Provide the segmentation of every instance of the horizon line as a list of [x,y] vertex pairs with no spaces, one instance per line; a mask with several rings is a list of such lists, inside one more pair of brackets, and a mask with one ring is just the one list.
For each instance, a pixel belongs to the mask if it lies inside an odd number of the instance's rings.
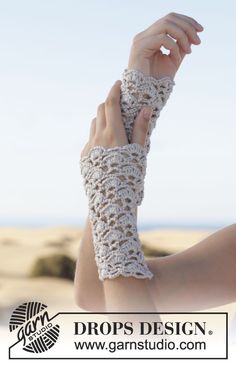
[[[3,219],[5,220],[0,220],[0,228],[32,228],[67,227],[75,227],[82,228],[85,224],[85,220],[79,219],[53,219],[55,220],[49,219],[45,220],[45,219],[30,220],[26,219],[22,220],[7,220]],[[221,228],[234,223],[228,222],[218,221],[212,222],[208,221],[204,222],[198,221],[175,221],[177,222],[169,221],[144,221],[144,220],[137,223],[138,229],[145,230],[159,228],[165,228],[172,229],[170,228],[191,229],[212,229]]]

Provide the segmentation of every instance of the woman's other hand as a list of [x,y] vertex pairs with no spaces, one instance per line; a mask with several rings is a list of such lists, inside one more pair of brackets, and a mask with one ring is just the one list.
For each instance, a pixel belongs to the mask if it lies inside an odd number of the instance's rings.
[[[130,53],[128,65],[128,69],[136,69],[144,73],[144,74],[160,78],[167,76],[173,79],[185,55],[191,53],[191,44],[197,45],[201,42],[197,33],[203,31],[203,27],[194,19],[185,15],[179,14],[172,12],[157,21],[145,30],[139,33],[134,37]],[[161,48],[162,46],[170,51],[168,55],[162,52]]]
[[[97,111],[97,116],[92,120],[90,129],[89,140],[82,151],[81,156],[82,157],[86,156],[93,147],[98,146],[102,146],[106,148],[121,146],[128,144],[128,141],[121,114],[120,101],[120,91],[121,81],[117,80],[110,91],[105,102],[99,105]],[[138,114],[134,124],[132,139],[131,143],[137,143],[144,146],[149,122],[152,112],[151,107],[144,107]]]

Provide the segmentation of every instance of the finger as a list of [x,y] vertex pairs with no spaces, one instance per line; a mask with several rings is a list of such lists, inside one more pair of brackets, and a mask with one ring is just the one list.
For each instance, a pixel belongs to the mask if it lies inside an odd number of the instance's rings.
[[[202,25],[200,24],[194,19],[190,17],[181,14],[173,13],[169,13],[164,17],[160,19],[159,19],[151,25],[145,30],[139,33],[136,37],[138,39],[142,39],[148,36],[156,34],[160,34],[163,30],[163,27],[165,27],[165,22],[169,20],[177,24],[181,24],[177,20],[182,21],[181,25],[185,27],[182,29],[187,29],[188,25],[192,26],[198,32],[202,31],[204,29]],[[191,32],[193,31],[188,30]]]
[[89,142],[88,141],[82,150],[80,154],[80,158],[82,158],[87,155],[90,148]]
[[183,49],[186,53],[191,53],[190,43],[188,38],[183,28],[182,28],[172,21],[170,20],[166,20],[164,24],[164,29],[163,27],[164,32],[168,34],[172,37],[178,41],[178,43]]
[[112,87],[109,93],[105,102],[105,107],[106,123],[107,127],[111,127],[116,129],[119,128],[124,128],[123,122],[122,119],[120,103],[120,91],[121,81],[117,80]]
[[181,18],[188,22],[190,24],[199,32],[203,31],[204,29],[204,27],[193,18],[185,15],[183,14],[173,13],[173,17],[176,19],[177,18]]
[[89,136],[89,140],[91,140],[94,136],[96,132],[96,118],[93,118],[92,122],[91,123]]
[[[179,46],[179,51],[181,59],[181,62],[180,61],[179,66],[180,64],[181,63],[186,55],[186,53],[180,45]],[[178,45],[178,40],[177,43]]]
[[105,106],[105,103],[101,103],[98,107],[97,109],[96,126],[96,132],[100,132],[105,129],[106,123]]
[[173,20],[168,20],[169,23],[170,21],[173,25],[174,24],[185,33],[188,39],[188,42],[195,44],[199,44],[201,41],[198,35],[196,30],[193,26],[193,25],[181,18],[177,17],[172,21]]
[[173,60],[174,61],[178,63],[181,62],[181,56],[179,47],[178,43],[173,40],[172,38],[165,34],[160,34],[154,36],[148,37],[146,38],[145,43],[143,46],[146,48],[156,49],[160,49],[161,46],[165,47],[166,49],[170,51],[170,56]]
[[145,107],[141,109],[135,120],[133,130],[131,142],[133,143],[137,143],[143,146],[145,145],[146,138],[148,130],[149,123],[152,113],[152,108],[150,107],[145,106]]

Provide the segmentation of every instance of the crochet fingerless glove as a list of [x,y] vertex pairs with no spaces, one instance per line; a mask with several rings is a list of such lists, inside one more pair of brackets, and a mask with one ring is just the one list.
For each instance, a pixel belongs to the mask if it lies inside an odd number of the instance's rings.
[[98,269],[99,279],[114,278],[120,275],[151,279],[153,275],[145,262],[137,230],[136,206],[142,203],[144,187],[144,179],[146,171],[146,156],[150,148],[150,137],[160,113],[170,94],[175,83],[168,77],[160,79],[144,75],[141,71],[124,69],[121,89],[121,112],[129,143],[131,142],[134,121],[138,113],[145,104],[152,107],[153,111],[144,147],[134,143],[119,147],[105,149],[101,146],[95,147],[90,151],[89,155],[82,158],[80,162],[81,172],[84,179],[84,185],[89,201],[89,215],[92,227],[95,258]]
[[145,75],[140,70],[125,69],[122,76],[121,93],[121,105],[122,117],[129,142],[131,141],[134,121],[138,113],[144,105],[152,106],[153,111],[150,122],[145,145],[146,153],[148,153],[150,149],[150,138],[152,131],[155,127],[157,118],[158,118],[162,109],[166,103],[173,89],[175,82],[169,77],[164,77],[160,79],[150,76]]
[[100,146],[92,148],[88,156],[81,158],[80,163],[81,172],[84,180],[85,191],[89,201],[89,215],[92,228],[95,259],[98,269],[99,279],[114,278],[120,275],[128,277],[131,276],[138,278],[147,278],[151,279],[153,275],[146,264],[138,235],[137,228],[136,208],[140,201],[140,193],[143,189],[143,183],[146,171],[146,156],[145,149],[139,144],[132,143],[121,147],[105,148]]

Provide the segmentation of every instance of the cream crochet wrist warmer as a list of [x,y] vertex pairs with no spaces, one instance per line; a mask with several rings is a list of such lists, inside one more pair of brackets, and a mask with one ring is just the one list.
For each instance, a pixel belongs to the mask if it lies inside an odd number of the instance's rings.
[[138,113],[144,105],[148,105],[152,107],[153,111],[149,126],[145,147],[147,154],[150,149],[150,138],[152,131],[155,127],[157,118],[158,118],[163,107],[166,103],[173,89],[175,82],[169,77],[165,77],[158,79],[154,77],[145,75],[141,71],[130,69],[125,69],[122,76],[121,93],[121,105],[122,117],[129,142],[131,141],[134,121]]
[[138,235],[137,228],[136,208],[140,201],[140,192],[143,188],[143,183],[146,170],[146,153],[144,148],[138,144],[133,143],[120,147],[106,148],[99,146],[93,148],[87,156],[81,158],[80,163],[81,172],[84,180],[85,191],[89,201],[89,216],[92,227],[95,258],[98,269],[99,279],[114,278],[121,275],[126,277],[131,276],[138,278],[147,278],[151,279],[153,275],[146,264]]

